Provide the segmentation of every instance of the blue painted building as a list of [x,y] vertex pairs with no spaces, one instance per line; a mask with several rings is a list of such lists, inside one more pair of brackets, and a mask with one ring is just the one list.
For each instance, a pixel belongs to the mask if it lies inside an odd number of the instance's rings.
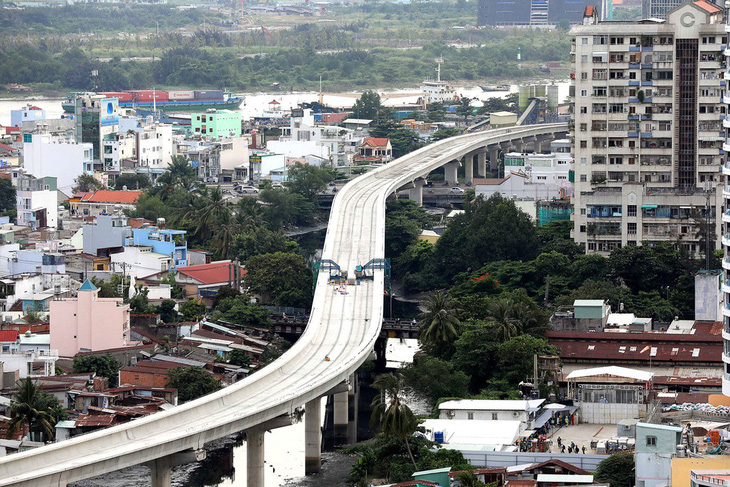
[[142,228],[133,229],[132,245],[152,246],[153,252],[172,257],[174,267],[183,267],[188,265],[187,249],[187,242],[185,239],[186,232],[181,230],[165,229],[160,229],[156,227],[146,227]]

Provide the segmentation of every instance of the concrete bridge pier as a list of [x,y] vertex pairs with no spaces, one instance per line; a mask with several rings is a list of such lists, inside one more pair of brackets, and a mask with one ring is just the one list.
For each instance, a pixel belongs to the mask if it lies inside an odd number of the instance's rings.
[[413,188],[409,190],[409,199],[415,202],[419,206],[423,206],[423,188],[425,184],[425,180],[420,178],[415,180],[413,184]]
[[201,461],[206,458],[206,451],[201,449],[195,451],[189,450],[162,457],[145,463],[150,470],[151,482],[151,487],[171,487],[171,473],[173,467],[190,463]]
[[246,430],[247,460],[247,487],[264,487],[265,468],[264,441],[265,433],[270,430],[291,425],[292,423],[292,418],[286,414],[275,418]]
[[464,158],[465,178],[466,183],[473,183],[474,175],[474,156],[477,152],[471,152],[466,154]]
[[511,142],[512,146],[512,150],[516,152],[522,153],[524,150],[525,145],[523,140],[521,139],[516,139]]
[[266,430],[256,427],[246,431],[247,455],[247,487],[263,487],[265,478],[264,459],[264,437]]
[[305,403],[305,475],[320,473],[321,467],[322,429],[321,424],[321,398],[317,398]]
[[348,395],[348,420],[347,443],[352,444],[357,443],[358,420],[359,386],[357,376],[354,372],[350,377],[349,381],[351,386]]
[[492,145],[488,147],[489,161],[489,166],[490,170],[494,170],[494,169],[498,168],[499,164],[498,158],[499,156],[499,152],[501,148],[499,144],[495,144],[497,145]]
[[457,172],[460,164],[458,160],[454,160],[444,165],[444,180],[449,184],[456,184],[458,181],[458,177]]
[[482,151],[477,154],[478,155],[477,160],[478,171],[478,175],[483,178],[486,178],[487,174],[487,163],[486,158],[487,154],[486,151]]
[[334,397],[333,434],[336,444],[346,444],[348,436],[349,410],[349,391],[345,391],[334,394]]

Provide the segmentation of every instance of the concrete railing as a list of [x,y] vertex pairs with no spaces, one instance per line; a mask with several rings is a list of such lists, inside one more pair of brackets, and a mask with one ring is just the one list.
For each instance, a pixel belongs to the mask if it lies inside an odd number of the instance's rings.
[[[307,329],[297,342],[277,360],[257,373],[222,390],[175,408],[108,429],[95,432],[41,448],[0,458],[0,486],[55,487],[191,449],[201,449],[206,442],[258,425],[283,414],[291,414],[304,403],[325,395],[357,369],[369,356],[378,337],[382,321],[384,281],[383,271],[377,270],[373,280],[359,286],[349,286],[347,295],[333,292],[325,272],[319,276]],[[387,197],[404,185],[447,163],[485,146],[526,137],[561,134],[567,132],[567,124],[549,124],[494,130],[445,139],[418,150],[361,176],[344,186],[335,196],[322,255],[350,271],[374,258],[384,258],[385,206]]]

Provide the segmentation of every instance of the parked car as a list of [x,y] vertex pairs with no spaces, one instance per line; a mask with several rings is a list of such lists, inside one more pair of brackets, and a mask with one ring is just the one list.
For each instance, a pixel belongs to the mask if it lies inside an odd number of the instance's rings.
[[465,193],[465,190],[459,187],[453,187],[450,189],[450,193],[453,194],[461,194]]
[[237,190],[239,194],[258,194],[259,190],[256,188],[252,186],[242,186]]

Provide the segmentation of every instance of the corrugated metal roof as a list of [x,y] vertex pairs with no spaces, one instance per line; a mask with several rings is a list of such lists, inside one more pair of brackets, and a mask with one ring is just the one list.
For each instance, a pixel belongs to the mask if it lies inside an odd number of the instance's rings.
[[574,380],[579,378],[592,377],[607,375],[644,381],[649,381],[653,377],[654,373],[616,366],[607,366],[573,371],[565,378],[568,380]]

